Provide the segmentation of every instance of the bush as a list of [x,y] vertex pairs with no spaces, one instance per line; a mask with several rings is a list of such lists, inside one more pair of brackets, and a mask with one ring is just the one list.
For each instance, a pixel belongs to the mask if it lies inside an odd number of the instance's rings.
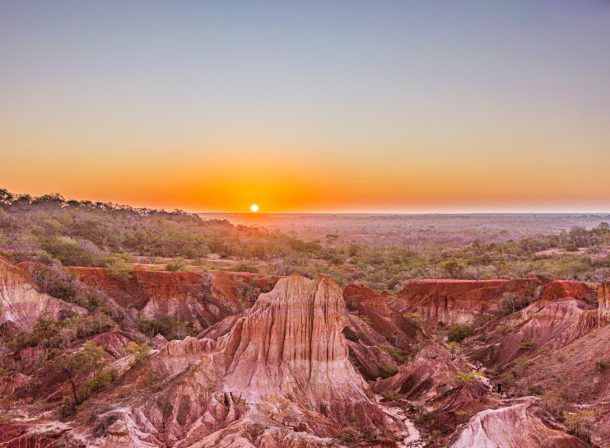
[[175,272],[180,272],[185,270],[186,266],[185,261],[181,259],[177,259],[167,264],[165,268],[166,271]]
[[114,382],[116,378],[116,375],[114,371],[107,371],[105,370],[98,373],[85,384],[85,392],[84,396],[87,397],[108,386]]
[[126,281],[130,280],[133,274],[133,270],[131,264],[125,258],[121,257],[112,257],[108,266],[110,274],[115,278],[122,281]]
[[401,399],[401,395],[397,392],[392,390],[387,390],[381,393],[381,394],[384,399],[384,400],[391,401],[396,401]]
[[388,378],[396,374],[398,370],[396,366],[383,362],[382,362],[380,366],[381,373],[384,378]]
[[101,264],[101,259],[94,253],[84,247],[76,241],[66,237],[54,237],[43,239],[41,246],[50,256],[59,260],[64,266],[96,266]]
[[66,347],[71,341],[84,338],[105,332],[112,328],[112,321],[106,316],[101,313],[96,316],[76,317],[61,320],[41,319],[37,321],[31,333],[21,333],[12,338],[9,343],[12,349],[17,350],[26,347],[30,347],[39,346],[45,348],[57,348]]
[[141,364],[146,357],[150,353],[150,348],[147,343],[139,344],[135,342],[131,342],[125,349],[126,353],[133,356],[134,360],[133,365],[137,365]]
[[455,324],[450,327],[447,336],[449,342],[461,342],[473,333],[473,331],[471,327],[467,325],[461,324]]
[[354,431],[350,429],[342,429],[342,430],[338,432],[335,436],[335,438],[339,440],[340,442],[344,444],[348,444],[355,443],[357,440],[357,433]]
[[463,372],[459,371],[456,373],[456,377],[463,383],[466,384],[471,383],[474,379],[475,377],[480,376],[481,376],[481,373],[475,370],[474,370],[470,372]]
[[169,340],[176,339],[182,339],[189,335],[194,335],[194,330],[191,323],[186,323],[180,320],[170,316],[165,316],[155,319],[139,318],[136,322],[139,330],[143,333],[150,337],[153,337],[160,334]]
[[528,306],[529,304],[529,300],[516,294],[510,293],[504,293],[502,299],[498,305],[498,311],[501,316],[507,316],[520,310]]
[[76,404],[72,398],[68,396],[64,396],[61,403],[59,410],[60,415],[61,419],[68,419],[72,417],[76,414]]
[[528,351],[532,350],[535,346],[533,342],[529,341],[524,341],[520,343],[519,347],[519,351]]
[[569,433],[587,441],[589,440],[588,431],[592,422],[594,421],[595,413],[593,410],[581,410],[574,412],[564,412],[563,417],[564,421]]
[[379,346],[381,347],[380,348],[390,355],[394,360],[400,364],[404,363],[407,359],[407,357],[406,353],[399,349],[389,344],[383,344]]
[[259,272],[257,267],[253,264],[245,262],[240,262],[231,268],[233,271],[238,272],[242,272],[255,273]]
[[595,366],[595,370],[596,368],[597,372],[602,373],[606,371],[610,365],[610,359],[604,359],[596,361]]

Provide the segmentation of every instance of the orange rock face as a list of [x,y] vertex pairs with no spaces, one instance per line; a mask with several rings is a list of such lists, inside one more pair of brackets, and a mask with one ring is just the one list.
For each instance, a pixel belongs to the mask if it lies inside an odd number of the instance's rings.
[[540,299],[543,301],[551,302],[568,298],[572,298],[577,300],[581,300],[589,303],[594,304],[596,299],[595,295],[595,291],[586,284],[582,282],[562,280],[554,280],[543,287]]
[[388,297],[390,297],[388,293],[379,293],[368,287],[356,284],[350,284],[345,287],[343,291],[343,296],[347,305],[348,309],[353,310],[357,315],[365,317],[370,326],[385,337],[389,341],[395,342],[404,347],[405,349],[416,342],[421,338],[421,332],[415,322],[390,307],[387,302]]
[[537,288],[543,284],[539,279],[498,280],[420,280],[408,282],[397,296],[388,298],[388,302],[392,307],[401,312],[413,312],[421,314],[427,326],[431,328],[450,325],[457,323],[464,324],[471,323],[478,315],[495,311],[505,294],[512,294],[525,297],[534,297]]
[[70,267],[83,282],[92,287],[101,289],[123,307],[132,307],[139,311],[141,317],[152,318],[171,316],[191,322],[196,322],[203,328],[225,317],[239,312],[253,304],[259,293],[272,290],[279,277],[254,274],[218,271],[201,273],[134,270],[130,279],[124,280],[114,278],[107,269],[102,268]]

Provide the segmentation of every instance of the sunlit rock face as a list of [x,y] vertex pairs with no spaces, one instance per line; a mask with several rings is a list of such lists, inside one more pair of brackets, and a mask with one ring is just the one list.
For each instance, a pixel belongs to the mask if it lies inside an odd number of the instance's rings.
[[4,335],[16,331],[30,331],[40,318],[57,319],[63,314],[81,315],[85,314],[85,310],[79,307],[51,297],[36,290],[27,278],[26,273],[0,257],[0,329]]
[[585,302],[595,306],[596,300],[595,290],[591,288],[584,282],[564,280],[555,280],[543,286],[540,298],[541,302],[553,302],[564,299],[570,298]]
[[564,432],[565,428],[551,422],[550,416],[544,411],[528,402],[524,402],[501,408],[482,411],[473,417],[449,448],[521,448],[525,447],[532,448],[584,448],[589,446],[579,439]]
[[167,316],[174,317],[194,325],[195,329],[204,329],[220,320],[250,307],[261,292],[268,292],[273,288],[279,277],[275,276],[248,273],[219,271],[198,273],[194,272],[175,272],[134,270],[129,279],[118,279],[113,277],[107,268],[73,267],[69,268],[76,273],[81,281],[91,287],[100,289],[110,296],[122,307],[135,309],[140,317],[152,319]]
[[506,294],[527,298],[533,298],[536,294],[537,289],[542,285],[542,281],[534,278],[506,280],[443,280],[439,279],[423,280],[417,280],[408,282],[396,297],[388,297],[389,304],[395,309],[401,312],[417,313],[422,316],[424,324],[431,329],[457,324],[470,324],[480,315],[495,312]]
[[[113,412],[125,424],[120,427],[123,446],[145,446],[137,443],[147,443],[151,446],[200,447],[233,446],[282,447],[286,446],[309,447],[333,445],[332,437],[343,428],[352,427],[370,437],[392,443],[400,425],[382,411],[368,385],[349,362],[347,344],[342,332],[345,322],[345,306],[340,288],[328,276],[310,280],[298,275],[280,279],[272,291],[261,295],[253,307],[236,320],[230,319],[230,330],[217,338],[187,338],[182,341],[172,341],[157,353],[125,387],[125,392],[134,395],[132,408],[117,407]],[[150,377],[156,380],[155,388],[150,390]],[[108,433],[105,438],[106,442],[117,435]],[[88,422],[82,430],[90,431]]]
[[593,306],[586,302],[568,297],[551,301],[536,301],[524,309],[496,321],[492,321],[483,328],[478,335],[469,340],[467,351],[471,357],[489,366],[504,366],[526,352],[530,355],[539,350],[554,350],[567,345],[594,330],[597,325],[597,312]]

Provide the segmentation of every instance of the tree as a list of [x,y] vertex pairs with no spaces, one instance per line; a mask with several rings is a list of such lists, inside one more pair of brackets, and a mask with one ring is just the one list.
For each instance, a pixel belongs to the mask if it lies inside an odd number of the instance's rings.
[[87,342],[84,346],[82,350],[55,358],[54,362],[54,366],[66,375],[67,380],[70,384],[73,401],[75,405],[80,403],[82,400],[78,393],[76,380],[79,375],[89,370],[93,370],[95,377],[105,365],[104,354],[105,352],[103,348],[91,342]]

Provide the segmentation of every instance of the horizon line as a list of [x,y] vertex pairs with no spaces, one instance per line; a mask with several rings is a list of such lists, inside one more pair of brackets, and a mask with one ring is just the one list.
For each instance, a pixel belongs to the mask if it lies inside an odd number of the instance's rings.
[[484,211],[448,211],[443,211],[309,211],[275,212],[257,212],[255,213],[247,211],[195,211],[190,213],[201,215],[242,215],[254,217],[269,215],[387,215],[393,215],[397,216],[406,215],[606,215],[610,216],[610,210],[592,210],[544,211],[534,210],[496,211],[498,210]]

